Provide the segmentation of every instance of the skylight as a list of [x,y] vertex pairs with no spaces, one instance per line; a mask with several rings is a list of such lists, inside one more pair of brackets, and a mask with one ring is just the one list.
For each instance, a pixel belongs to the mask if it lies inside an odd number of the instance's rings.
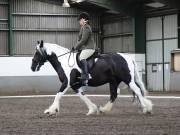
[[158,2],[152,2],[154,3],[149,3],[145,5],[151,7],[156,8],[160,8],[165,6],[165,4]]

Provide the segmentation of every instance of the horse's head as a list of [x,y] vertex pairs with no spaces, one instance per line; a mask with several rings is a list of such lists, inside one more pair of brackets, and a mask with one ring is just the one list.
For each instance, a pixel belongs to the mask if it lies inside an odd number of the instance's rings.
[[31,70],[34,71],[39,71],[41,66],[47,61],[47,54],[46,49],[45,49],[43,44],[44,44],[42,40],[40,44],[39,40],[37,43],[38,43],[36,47],[35,53],[32,59]]

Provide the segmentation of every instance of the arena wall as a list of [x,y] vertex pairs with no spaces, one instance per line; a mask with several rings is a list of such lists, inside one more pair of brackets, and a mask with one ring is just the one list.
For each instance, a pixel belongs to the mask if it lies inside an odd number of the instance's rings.
[[[36,72],[32,72],[30,68],[31,66],[32,57],[0,57],[0,63],[1,67],[0,74],[0,95],[11,95],[16,94],[20,95],[29,94],[55,94],[59,89],[61,85],[60,81],[59,83],[58,77],[56,73],[52,67],[49,62],[47,62],[41,67],[40,71]],[[141,77],[143,77],[145,70],[145,56],[141,54],[129,54],[131,57],[135,58],[139,68],[139,72]],[[94,93],[109,93],[108,87],[110,86],[106,85],[105,85],[97,88],[88,88],[88,91]],[[72,93],[72,90],[69,90],[70,93]]]

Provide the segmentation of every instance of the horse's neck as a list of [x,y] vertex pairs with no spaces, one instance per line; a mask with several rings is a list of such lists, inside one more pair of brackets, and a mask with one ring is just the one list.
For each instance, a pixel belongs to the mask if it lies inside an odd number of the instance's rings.
[[[45,49],[49,57],[49,59],[48,60],[56,71],[58,74],[59,72],[60,71],[69,72],[70,68],[73,68],[70,66],[77,67],[76,59],[76,55],[78,54],[74,53],[70,53],[70,50],[68,49],[55,44],[46,44],[45,47],[47,49]],[[59,56],[61,57],[58,57]]]
[[58,56],[68,52],[70,50],[68,49],[55,44],[45,43],[45,46],[47,54],[50,55],[53,53],[54,53]]
[[63,70],[60,62],[59,62],[57,57],[55,53],[52,53],[52,54],[48,56],[48,60],[51,64],[57,73],[59,73],[59,71]]

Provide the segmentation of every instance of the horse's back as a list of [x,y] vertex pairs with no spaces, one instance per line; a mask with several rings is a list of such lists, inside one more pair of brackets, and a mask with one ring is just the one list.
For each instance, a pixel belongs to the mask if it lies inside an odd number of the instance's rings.
[[128,82],[132,79],[131,78],[129,67],[127,60],[127,58],[125,58],[125,56],[118,53],[104,53],[106,54],[101,54],[96,62],[96,63],[92,71],[93,72],[100,75],[101,74],[106,74],[110,77],[114,78],[115,77],[119,79],[120,81],[124,81],[126,83],[130,83]]
[[101,54],[99,58],[99,60],[103,60],[107,62],[108,65],[111,64],[111,66],[116,66],[120,68],[123,67],[127,68],[127,67],[131,65],[129,64],[133,64],[133,59],[129,56],[127,54],[119,53],[104,53],[106,54]]
[[128,67],[131,72],[131,75],[134,76],[134,72],[136,63],[134,58],[128,55],[129,54],[117,53],[124,58],[127,63]]

